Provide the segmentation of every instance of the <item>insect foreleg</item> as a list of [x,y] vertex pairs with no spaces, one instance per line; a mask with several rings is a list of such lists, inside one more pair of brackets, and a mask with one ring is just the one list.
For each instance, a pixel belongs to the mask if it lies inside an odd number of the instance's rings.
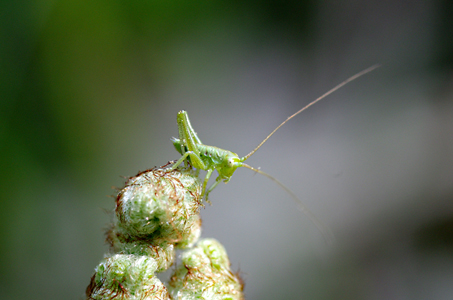
[[206,191],[207,184],[214,170],[215,169],[209,169],[207,172],[206,176],[203,183],[201,199],[206,195],[206,202],[211,203],[207,198],[208,194]]
[[206,202],[210,203],[210,201],[208,199],[209,193],[221,182],[221,178],[219,175],[216,180],[214,184],[205,192],[205,198]]

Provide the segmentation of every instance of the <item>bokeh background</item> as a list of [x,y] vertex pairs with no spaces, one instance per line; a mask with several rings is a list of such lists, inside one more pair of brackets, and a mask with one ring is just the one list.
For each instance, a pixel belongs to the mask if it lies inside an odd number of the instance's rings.
[[185,108],[201,141],[245,155],[290,114],[350,76],[378,62],[382,67],[344,87],[282,127],[248,162],[278,178],[295,192],[316,216],[331,227],[337,242],[329,247],[313,224],[301,213],[288,195],[266,178],[245,169],[238,170],[228,185],[221,185],[211,194],[212,205],[203,210],[204,237],[215,237],[226,247],[235,270],[240,269],[244,279],[246,299],[453,299],[453,2],[446,0],[402,1],[348,1],[265,0],[259,1],[39,0],[0,2],[0,185],[0,299],[82,299],[92,272],[107,250],[103,233],[114,205],[112,186],[121,187],[125,176],[179,158],[169,139],[177,134],[176,113]]

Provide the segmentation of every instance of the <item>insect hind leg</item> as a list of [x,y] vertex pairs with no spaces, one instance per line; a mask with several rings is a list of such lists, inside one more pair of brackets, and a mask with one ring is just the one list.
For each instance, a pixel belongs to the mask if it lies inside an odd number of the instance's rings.
[[[185,154],[187,148],[187,152],[192,151],[199,159],[199,152],[197,146],[201,144],[201,141],[192,127],[187,113],[187,112],[183,110],[178,112],[177,119],[178,129],[180,141],[181,149],[181,154]],[[192,162],[196,168],[200,168],[194,160]],[[187,166],[187,161],[184,161],[186,168]],[[204,166],[204,163],[201,163],[200,166]],[[190,155],[192,160],[193,155]],[[206,167],[201,169],[206,170]]]

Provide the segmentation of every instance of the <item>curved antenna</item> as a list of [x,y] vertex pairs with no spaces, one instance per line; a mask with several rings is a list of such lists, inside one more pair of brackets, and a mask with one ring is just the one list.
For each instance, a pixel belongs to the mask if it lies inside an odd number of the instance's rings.
[[308,104],[298,111],[292,115],[290,116],[270,133],[255,149],[241,159],[241,161],[245,161],[257,151],[275,132],[287,122],[308,108],[324,98],[331,94],[345,85],[350,82],[365,74],[370,72],[379,67],[380,65],[377,64],[370,67],[354,75],[336,86],[324,94]]
[[242,166],[250,169],[258,173],[267,177],[276,183],[290,195],[295,201],[300,211],[302,211],[310,220],[317,228],[321,233],[327,244],[332,245],[335,239],[333,234],[329,227],[319,220],[302,202],[293,192],[276,178],[260,170],[243,163]]

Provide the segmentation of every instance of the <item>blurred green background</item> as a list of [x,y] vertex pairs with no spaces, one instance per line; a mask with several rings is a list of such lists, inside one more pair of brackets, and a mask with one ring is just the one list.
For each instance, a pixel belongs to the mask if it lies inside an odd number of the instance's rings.
[[291,188],[317,216],[331,227],[338,240],[333,246],[326,245],[317,229],[296,208],[290,197],[276,185],[246,169],[238,170],[228,185],[220,185],[211,195],[212,204],[202,211],[204,236],[217,238],[227,248],[234,270],[240,269],[245,280],[246,299],[453,299],[453,6],[451,1],[272,1],[157,1],[147,0],[53,1],[2,1],[0,5],[0,158],[1,174],[0,247],[0,299],[82,299],[93,271],[106,251],[103,233],[114,205],[112,186],[121,187],[125,176],[179,158],[169,139],[177,135],[176,112],[186,109],[201,141],[245,155],[286,117],[353,74],[378,62],[383,67],[353,82],[287,124],[247,162],[275,176]]

